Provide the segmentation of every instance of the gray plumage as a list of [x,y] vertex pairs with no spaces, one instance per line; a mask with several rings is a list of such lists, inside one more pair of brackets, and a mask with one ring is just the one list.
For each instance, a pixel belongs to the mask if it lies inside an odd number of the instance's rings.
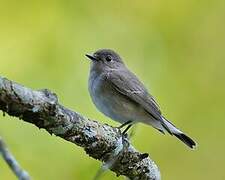
[[94,103],[99,110],[104,114],[114,120],[119,122],[123,124],[129,121],[133,123],[141,122],[152,126],[158,130],[163,133],[168,132],[172,135],[174,135],[179,139],[192,148],[196,145],[194,141],[183,133],[170,122],[164,118],[162,114],[158,105],[152,96],[150,95],[145,87],[131,71],[126,67],[121,58],[117,53],[111,50],[107,49],[102,49],[97,51],[92,55],[85,55],[91,60],[91,65],[89,79],[89,92]]

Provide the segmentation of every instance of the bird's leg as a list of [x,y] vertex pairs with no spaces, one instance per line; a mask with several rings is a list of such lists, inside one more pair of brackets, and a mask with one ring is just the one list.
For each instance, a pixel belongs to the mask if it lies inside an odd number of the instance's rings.
[[127,121],[117,128],[121,129],[127,125],[128,125],[124,131],[121,133],[124,135],[126,135],[126,133],[132,125],[132,121],[128,120],[130,121]]
[[132,124],[129,124],[126,128],[122,133],[124,135],[125,135],[127,131],[131,128]]
[[132,123],[132,121],[128,120],[130,121],[127,121],[118,127],[120,129],[121,129],[125,126]]

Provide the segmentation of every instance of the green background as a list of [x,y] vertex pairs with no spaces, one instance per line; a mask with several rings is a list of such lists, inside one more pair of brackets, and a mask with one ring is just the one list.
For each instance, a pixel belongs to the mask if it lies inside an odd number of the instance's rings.
[[[160,168],[163,180],[203,180],[210,179],[221,180],[225,179],[225,62],[225,0],[189,0],[113,1],[103,1],[41,0],[37,1],[27,0],[0,0],[0,75],[35,89],[47,88],[57,93],[61,103],[92,119],[96,119],[114,125],[118,125],[97,111],[90,99],[87,88],[89,64],[84,55],[100,48],[112,48],[121,54],[129,68],[137,74],[158,101],[165,116],[196,140],[200,146],[193,152],[173,137],[162,135],[152,128],[139,123],[132,141],[135,147],[142,152],[148,152]],[[81,148],[54,136],[50,136],[45,130],[40,130],[33,125],[20,121],[16,118],[0,115],[0,133],[19,162],[30,174],[35,179],[89,179],[93,178],[101,164],[97,161],[87,156]],[[16,179],[4,161],[0,158],[0,179]],[[115,174],[111,172],[104,173],[103,179],[116,179]]]

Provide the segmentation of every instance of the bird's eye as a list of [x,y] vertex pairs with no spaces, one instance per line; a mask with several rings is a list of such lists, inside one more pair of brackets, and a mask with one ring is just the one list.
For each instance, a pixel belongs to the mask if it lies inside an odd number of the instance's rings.
[[110,56],[106,56],[106,61],[108,61],[108,62],[112,60],[112,57]]

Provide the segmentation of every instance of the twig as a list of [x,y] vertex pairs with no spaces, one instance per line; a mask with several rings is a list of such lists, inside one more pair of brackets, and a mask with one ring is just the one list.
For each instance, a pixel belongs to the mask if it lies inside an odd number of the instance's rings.
[[91,120],[59,104],[57,95],[48,90],[41,90],[35,91],[4,78],[0,77],[0,109],[12,116],[16,116],[25,121],[36,125],[37,127],[46,129],[50,134],[54,134],[66,140],[83,147],[88,155],[103,162],[110,162],[110,158],[115,156],[114,154],[116,149],[122,149],[122,151],[118,153],[116,160],[109,168],[118,175],[116,176],[123,175],[131,179],[136,179],[143,180],[147,179],[152,180],[160,180],[160,173],[156,165],[150,158],[146,156],[146,153],[143,154],[139,152],[130,144],[126,147],[119,148],[124,145],[119,142],[122,135],[119,129],[114,127]]
[[1,137],[0,138],[0,153],[8,165],[18,178],[20,180],[30,180],[29,174],[21,168],[17,161],[16,160],[7,148],[6,145]]

